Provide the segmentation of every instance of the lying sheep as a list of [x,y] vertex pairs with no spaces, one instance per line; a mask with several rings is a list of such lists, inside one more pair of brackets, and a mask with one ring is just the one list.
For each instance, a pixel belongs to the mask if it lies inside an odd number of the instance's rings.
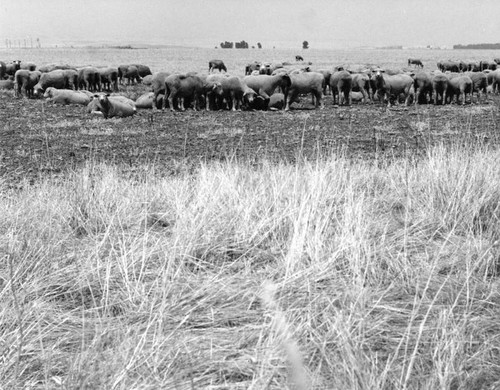
[[[136,108],[143,109],[151,109],[153,108],[154,96],[154,92],[147,92],[137,98],[135,102],[135,104]],[[164,96],[163,94],[159,94],[156,106],[157,109],[161,109]]]
[[92,99],[87,91],[77,91],[65,89],[58,89],[50,87],[45,90],[44,97],[48,99],[48,101],[57,104],[62,104],[66,105],[71,104],[88,105]]
[[87,112],[92,113],[98,112],[102,113],[104,118],[120,117],[124,117],[133,116],[137,111],[135,104],[133,101],[123,96],[111,96],[108,94],[95,94],[93,98],[87,106]]

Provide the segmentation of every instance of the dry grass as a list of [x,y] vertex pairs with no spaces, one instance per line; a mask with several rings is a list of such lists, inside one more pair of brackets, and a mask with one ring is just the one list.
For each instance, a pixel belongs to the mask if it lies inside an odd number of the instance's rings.
[[128,177],[111,166],[91,165],[60,182],[46,181],[18,192],[9,191],[0,177],[0,388],[218,389],[483,389],[500,387],[499,258],[500,173],[497,168],[500,151],[436,148],[421,162],[398,161],[382,168],[337,157],[294,165],[265,163],[253,168],[236,162],[202,165],[194,173],[161,179],[145,168],[141,177]]

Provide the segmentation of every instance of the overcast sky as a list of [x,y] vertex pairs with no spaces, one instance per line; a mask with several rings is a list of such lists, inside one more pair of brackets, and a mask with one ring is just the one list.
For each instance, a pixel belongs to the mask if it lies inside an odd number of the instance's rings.
[[302,40],[307,40],[312,48],[347,48],[351,47],[400,45],[407,46],[450,46],[457,44],[500,42],[500,0],[420,0],[250,0],[23,0],[0,0],[0,47],[5,47],[5,40],[27,40],[40,38],[42,45],[57,44],[76,44],[84,42],[127,44],[140,42],[154,44],[182,45],[212,47],[223,41],[246,41],[251,45],[261,42],[266,47],[273,45],[293,48],[301,45]]

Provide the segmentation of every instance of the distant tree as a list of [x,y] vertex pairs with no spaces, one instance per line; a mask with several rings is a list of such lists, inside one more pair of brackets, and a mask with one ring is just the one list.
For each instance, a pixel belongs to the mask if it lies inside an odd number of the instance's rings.
[[226,49],[232,49],[234,47],[234,43],[232,42],[224,41],[226,42],[221,42],[220,44],[221,48]]
[[302,44],[302,48],[304,49],[308,49],[309,48],[309,44],[308,41],[304,41]]
[[235,48],[240,49],[247,49],[249,48],[249,44],[246,41],[242,40],[241,42],[236,42],[235,47]]
[[258,49],[262,49],[262,46],[260,42],[258,42],[257,45]]

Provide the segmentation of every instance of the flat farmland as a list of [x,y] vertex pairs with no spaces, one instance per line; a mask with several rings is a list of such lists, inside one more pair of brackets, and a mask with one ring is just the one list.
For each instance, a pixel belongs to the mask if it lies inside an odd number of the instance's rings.
[[[473,141],[490,144],[497,144],[498,97],[491,95],[481,101],[463,107],[454,105],[442,106],[423,105],[388,109],[380,104],[334,107],[330,96],[325,97],[325,110],[315,110],[308,97],[302,97],[299,104],[295,103],[291,111],[196,112],[191,110],[180,112],[141,110],[132,118],[106,120],[85,113],[85,107],[52,105],[37,99],[16,99],[11,92],[3,92],[0,102],[1,141],[0,146],[0,174],[16,184],[22,178],[33,180],[45,173],[60,175],[90,159],[102,162],[123,163],[132,169],[143,163],[154,164],[167,174],[177,171],[179,164],[192,168],[201,161],[233,159],[255,162],[264,157],[273,160],[295,161],[298,157],[310,159],[339,152],[356,159],[390,158],[423,153],[430,146],[440,142]],[[20,59],[38,64],[63,63],[74,65],[116,66],[136,62],[148,65],[154,71],[186,72],[191,71],[207,73],[209,59],[223,59],[230,74],[243,75],[245,65],[252,61],[287,61],[298,67],[301,63],[295,63],[295,54],[300,54],[315,69],[329,69],[340,64],[352,67],[363,65],[397,68],[405,67],[408,56],[421,58],[426,69],[434,69],[437,61],[445,59],[479,60],[493,58],[496,53],[487,51],[405,50],[355,50],[345,51],[249,49],[243,50],[180,48],[117,49],[113,48],[61,48],[49,49],[1,51],[0,55],[4,60]],[[149,90],[147,86],[139,84],[131,86],[120,86],[120,93],[133,99]]]
[[422,60],[425,69],[431,70],[436,69],[436,63],[440,61],[453,60],[473,61],[490,60],[499,56],[498,51],[492,50],[393,50],[351,49],[347,50],[289,49],[217,49],[178,47],[123,49],[104,47],[77,47],[71,48],[11,49],[0,49],[0,56],[4,62],[17,59],[33,62],[40,65],[51,63],[66,63],[76,66],[92,65],[97,66],[116,66],[129,63],[142,63],[150,66],[153,72],[158,71],[183,72],[194,71],[208,73],[208,61],[212,59],[219,59],[223,60],[231,74],[243,75],[245,65],[251,61],[290,62],[295,63],[295,55],[301,55],[306,63],[311,61],[313,69],[330,68],[337,65],[377,65],[390,68],[397,68],[406,67],[408,58],[418,58]]
[[[500,389],[500,245],[499,96],[493,94],[465,105],[391,107],[379,104],[336,106],[327,95],[324,109],[315,109],[306,95],[288,111],[184,111],[139,110],[133,117],[108,119],[86,113],[85,107],[53,105],[41,99],[19,99],[10,91],[0,92],[0,387],[7,389],[350,389]],[[223,59],[231,74],[242,75],[245,64],[252,61],[290,61],[299,53],[314,69],[363,65],[404,68],[408,57],[420,57],[429,70],[440,60],[488,60],[499,56],[494,52],[354,50],[349,51],[235,50],[175,48],[152,49],[64,48],[0,52],[1,59],[97,66],[142,63],[157,71],[207,73],[209,59]],[[120,93],[134,99],[149,89],[146,85],[120,86]]]

